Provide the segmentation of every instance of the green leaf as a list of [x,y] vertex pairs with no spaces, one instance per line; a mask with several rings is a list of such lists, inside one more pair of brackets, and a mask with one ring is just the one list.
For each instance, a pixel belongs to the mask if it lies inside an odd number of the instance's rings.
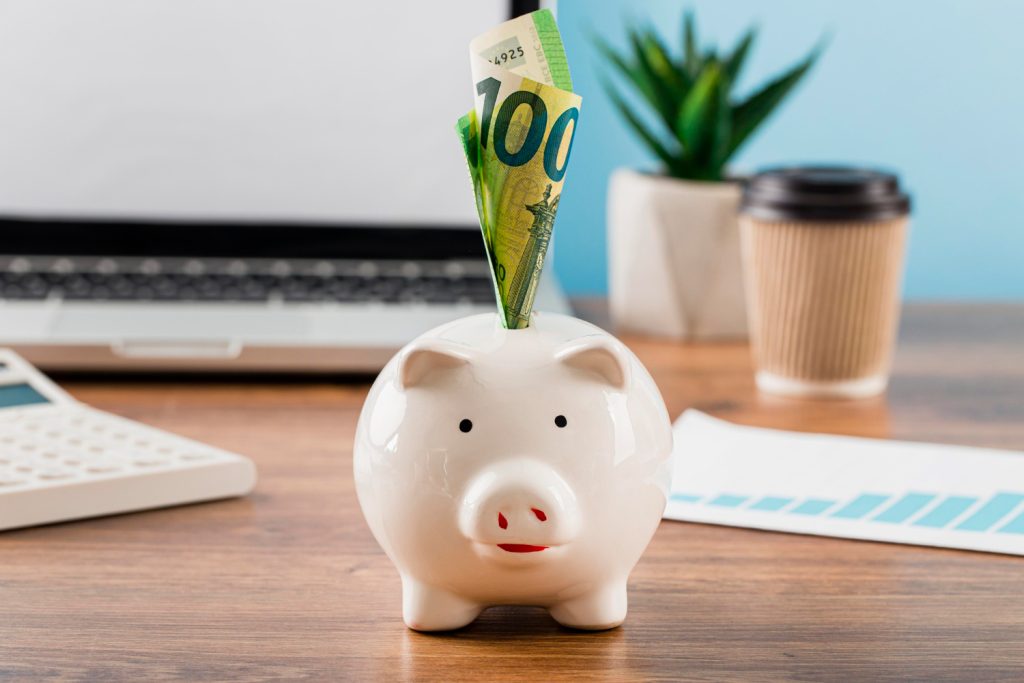
[[733,126],[727,156],[732,156],[779,105],[814,65],[824,48],[824,42],[818,44],[804,60],[767,84],[733,109]]
[[630,64],[629,64],[624,56],[613,48],[602,38],[596,34],[591,37],[594,44],[608,62],[610,62],[626,79],[634,84],[640,90],[639,86],[636,81],[643,78],[642,74],[638,74],[636,69]]
[[[649,34],[642,34],[638,31],[632,29],[628,34],[632,45],[637,71],[641,73],[645,81],[650,87],[653,97],[651,103],[664,122],[671,128],[676,116],[682,95],[676,87],[674,82],[663,79],[659,73],[659,69],[652,60],[648,52],[648,47],[651,39]],[[659,59],[655,55],[654,60]]]
[[724,167],[730,156],[729,147],[731,142],[732,120],[732,113],[729,100],[729,94],[731,83],[723,73],[716,92],[717,98],[714,112],[712,113],[713,123],[708,163],[706,168],[707,180],[721,180]]
[[698,55],[698,50],[696,34],[695,22],[692,10],[687,10],[684,14],[684,26],[683,30],[684,56],[683,68],[692,78],[696,78],[701,66],[701,61]]
[[652,71],[661,80],[667,84],[677,105],[677,107],[693,84],[693,80],[685,70],[681,69],[674,63],[659,36],[653,29],[649,29],[643,37],[643,47],[647,62],[650,66]]
[[616,90],[606,81],[602,81],[603,87],[616,108],[621,115],[643,141],[666,166],[671,172],[679,168],[679,158],[671,152],[663,142],[647,128],[646,124],[634,113]]
[[724,63],[724,69],[726,76],[731,83],[735,83],[740,73],[757,34],[757,29],[752,27],[745,33]]
[[[646,101],[665,123],[671,127],[678,104],[671,101],[671,94],[664,84],[659,82],[655,71],[648,66],[632,61],[612,47],[598,36],[594,35],[593,41],[600,52]],[[630,36],[632,46],[635,52],[636,48],[632,32]]]
[[727,109],[726,84],[721,65],[716,61],[712,61],[700,74],[689,93],[683,101],[676,124],[676,134],[682,142],[686,157],[694,166],[706,168],[701,174],[714,173],[715,160],[723,155],[728,145],[728,139],[723,143],[721,139],[723,132],[727,132],[729,118]]

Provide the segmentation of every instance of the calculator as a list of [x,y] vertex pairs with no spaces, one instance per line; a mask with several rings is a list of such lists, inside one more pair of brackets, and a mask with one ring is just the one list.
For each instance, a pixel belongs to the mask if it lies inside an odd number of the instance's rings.
[[255,465],[245,457],[94,409],[77,401],[8,348],[0,350],[0,531],[9,529],[244,495],[253,489],[256,479]]

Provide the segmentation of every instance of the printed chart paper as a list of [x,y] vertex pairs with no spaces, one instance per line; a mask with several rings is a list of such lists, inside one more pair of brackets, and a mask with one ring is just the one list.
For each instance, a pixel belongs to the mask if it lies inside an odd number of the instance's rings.
[[674,425],[676,459],[672,492],[664,518],[669,519],[789,532],[1024,555],[1024,453],[975,448],[789,432],[734,425],[690,409]]

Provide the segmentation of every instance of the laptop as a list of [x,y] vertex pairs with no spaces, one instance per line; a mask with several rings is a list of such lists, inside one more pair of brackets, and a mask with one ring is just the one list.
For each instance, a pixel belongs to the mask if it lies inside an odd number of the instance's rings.
[[[471,37],[537,4],[490,0],[448,5],[397,0],[348,4],[333,0],[9,0],[0,29],[0,229],[0,342],[46,370],[375,372],[407,341],[436,325],[466,315],[497,310],[469,180],[453,124],[473,100],[466,46]],[[569,310],[547,267],[535,308],[559,312]]]

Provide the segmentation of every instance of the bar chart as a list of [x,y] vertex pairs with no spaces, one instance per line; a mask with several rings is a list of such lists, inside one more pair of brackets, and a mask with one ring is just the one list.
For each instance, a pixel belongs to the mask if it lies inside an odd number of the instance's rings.
[[690,410],[676,423],[676,460],[672,490],[665,515],[667,519],[869,540],[959,548],[1024,555],[1024,454],[967,447],[877,440],[840,436],[783,432],[735,425]]

